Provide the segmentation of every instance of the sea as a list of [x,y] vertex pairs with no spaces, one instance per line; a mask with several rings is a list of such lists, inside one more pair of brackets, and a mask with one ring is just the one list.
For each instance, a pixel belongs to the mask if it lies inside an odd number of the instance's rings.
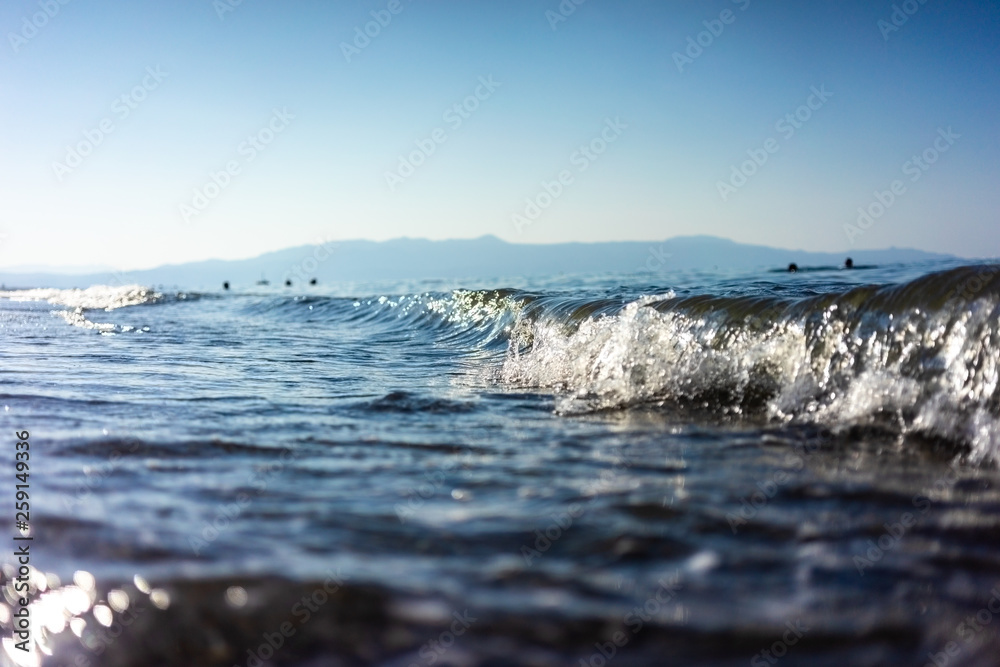
[[24,666],[547,666],[1000,665],[1000,265],[938,261],[903,265],[702,271],[314,285],[238,285],[198,290],[115,283],[76,290],[7,286],[0,294],[0,498],[2,664]]

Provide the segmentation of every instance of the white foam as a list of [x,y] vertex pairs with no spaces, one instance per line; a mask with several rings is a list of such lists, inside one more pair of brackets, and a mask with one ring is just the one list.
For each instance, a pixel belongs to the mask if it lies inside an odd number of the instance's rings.
[[576,413],[655,402],[694,401],[701,407],[731,414],[741,412],[746,397],[766,396],[765,414],[773,420],[818,423],[837,431],[857,425],[876,425],[901,432],[940,437],[970,446],[972,461],[1000,461],[1000,421],[996,414],[999,370],[997,310],[990,304],[930,315],[919,311],[890,320],[863,313],[852,315],[833,307],[806,320],[777,319],[762,331],[730,321],[723,323],[719,313],[695,317],[676,310],[663,313],[645,306],[649,298],[629,304],[618,315],[589,318],[574,329],[557,320],[522,321],[516,329],[497,379],[508,385],[553,389],[558,413]]
[[108,311],[123,307],[153,302],[161,299],[162,295],[147,287],[139,285],[111,286],[98,285],[83,289],[53,289],[47,288],[0,291],[0,298],[6,298],[12,301],[46,301],[51,304],[75,309],[92,310],[100,309]]

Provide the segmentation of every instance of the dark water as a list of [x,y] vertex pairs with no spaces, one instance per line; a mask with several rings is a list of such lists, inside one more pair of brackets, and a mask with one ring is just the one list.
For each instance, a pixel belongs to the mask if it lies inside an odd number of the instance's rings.
[[[925,665],[1000,665],[1000,266],[922,265],[848,271],[576,277],[454,285],[436,283],[199,293],[132,286],[0,293],[0,397],[5,485],[2,628],[4,664],[45,665]],[[30,431],[30,652],[16,649],[12,615],[18,606],[14,513],[15,431]]]

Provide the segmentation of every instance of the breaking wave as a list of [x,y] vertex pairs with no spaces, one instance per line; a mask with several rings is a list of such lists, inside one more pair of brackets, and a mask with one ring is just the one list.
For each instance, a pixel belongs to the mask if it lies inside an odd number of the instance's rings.
[[180,293],[166,295],[148,287],[134,284],[117,286],[97,285],[84,289],[74,288],[68,289],[42,288],[0,291],[0,297],[15,302],[44,302],[63,308],[53,312],[71,325],[82,328],[95,330],[103,334],[138,332],[148,332],[150,327],[138,327],[107,322],[97,322],[90,319],[88,311],[100,311],[109,312],[132,306],[161,303],[169,301],[195,299],[203,295],[196,294]]
[[641,405],[702,410],[719,416],[817,424],[835,431],[866,427],[948,441],[967,447],[970,460],[1000,462],[1000,266],[980,266],[934,273],[905,284],[885,287],[869,286],[795,300],[768,297],[674,296],[640,298],[611,313],[604,312],[577,322],[551,313],[520,319],[512,331],[506,356],[495,380],[510,386],[544,388],[557,392],[557,412],[571,414]]
[[102,310],[109,311],[124,307],[156,302],[163,299],[163,295],[150,288],[139,285],[113,286],[97,285],[84,289],[54,289],[46,288],[0,291],[0,298],[6,298],[12,301],[45,301],[51,304],[81,310]]

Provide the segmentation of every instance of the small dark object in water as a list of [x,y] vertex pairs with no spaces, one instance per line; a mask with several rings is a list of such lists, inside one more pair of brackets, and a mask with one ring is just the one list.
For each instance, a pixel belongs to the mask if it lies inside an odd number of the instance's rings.
[[310,278],[309,284],[314,286],[317,284],[317,280],[316,278],[312,278],[311,280]]
[[788,267],[788,272],[790,273],[794,273],[798,271],[798,267],[796,263],[790,263]]
[[845,269],[850,269],[854,268],[854,263],[852,258],[848,257],[845,261],[844,266]]
[[286,287],[288,287],[292,286],[292,282],[290,279],[286,279],[285,284]]
[[230,288],[230,284],[228,281],[224,281],[223,286],[224,290],[229,290]]

